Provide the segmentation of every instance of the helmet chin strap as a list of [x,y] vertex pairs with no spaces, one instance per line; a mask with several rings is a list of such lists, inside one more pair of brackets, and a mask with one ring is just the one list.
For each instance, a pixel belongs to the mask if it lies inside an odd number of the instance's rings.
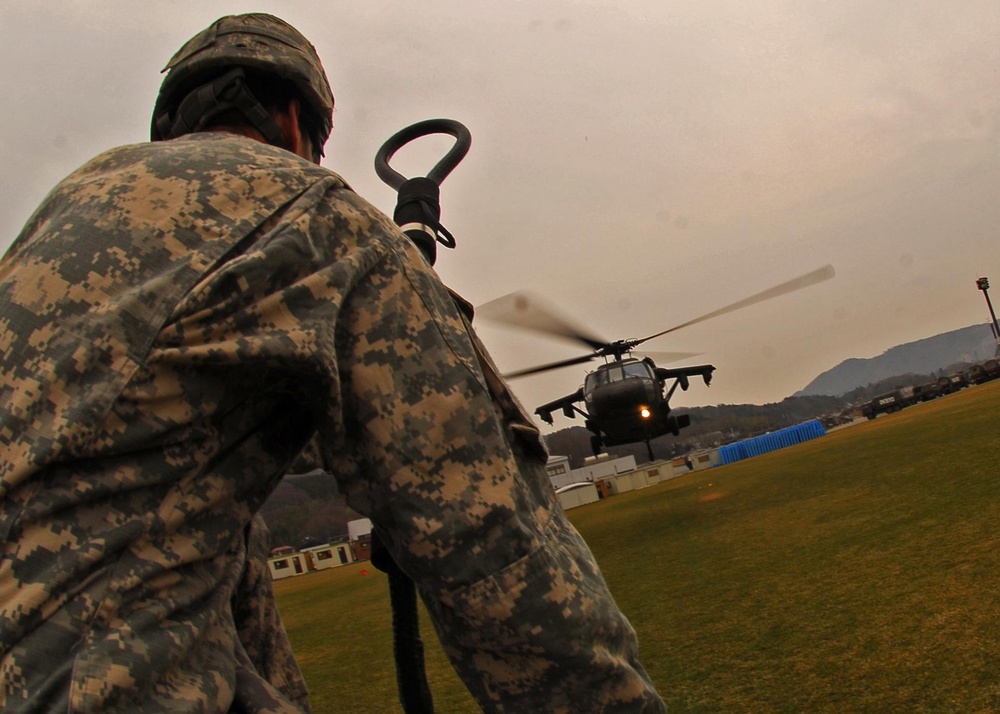
[[244,69],[236,67],[212,81],[198,87],[187,94],[172,115],[165,113],[156,119],[156,127],[162,139],[170,139],[200,130],[211,123],[212,119],[229,110],[236,109],[259,131],[270,144],[281,146],[282,131],[265,109],[246,87]]

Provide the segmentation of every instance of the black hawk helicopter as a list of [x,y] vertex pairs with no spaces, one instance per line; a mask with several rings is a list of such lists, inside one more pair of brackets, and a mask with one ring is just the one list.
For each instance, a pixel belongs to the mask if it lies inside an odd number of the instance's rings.
[[526,292],[516,292],[479,306],[476,311],[478,315],[487,319],[576,341],[590,347],[591,353],[506,374],[508,379],[546,372],[603,358],[606,362],[586,375],[583,385],[576,392],[539,406],[534,412],[546,423],[553,424],[553,412],[561,410],[567,418],[583,417],[585,427],[592,433],[591,444],[596,456],[605,446],[646,442],[650,460],[654,459],[650,440],[668,433],[676,435],[691,422],[688,415],[672,415],[669,402],[678,387],[687,391],[692,377],[701,377],[706,385],[710,384],[715,367],[707,364],[674,368],[656,366],[652,354],[664,362],[677,361],[697,356],[691,353],[647,353],[641,357],[632,356],[632,351],[641,344],[684,328],[827,280],[835,276],[833,267],[828,265],[691,320],[643,338],[623,339],[610,342],[596,336],[559,315],[538,297]]

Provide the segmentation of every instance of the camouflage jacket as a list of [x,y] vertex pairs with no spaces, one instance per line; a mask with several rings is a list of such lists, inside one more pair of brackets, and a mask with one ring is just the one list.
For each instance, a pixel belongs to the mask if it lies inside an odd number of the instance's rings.
[[4,711],[133,712],[299,712],[304,689],[293,661],[261,666],[260,648],[239,624],[253,515],[309,439],[318,436],[322,459],[355,509],[371,518],[400,566],[414,579],[455,668],[486,712],[665,710],[637,659],[634,632],[614,604],[590,552],[555,503],[537,431],[508,392],[444,287],[407,238],[332,173],[272,147],[231,135],[203,134],[172,141],[117,148],[94,159],[53,189],[0,264],[0,635],[0,706]]

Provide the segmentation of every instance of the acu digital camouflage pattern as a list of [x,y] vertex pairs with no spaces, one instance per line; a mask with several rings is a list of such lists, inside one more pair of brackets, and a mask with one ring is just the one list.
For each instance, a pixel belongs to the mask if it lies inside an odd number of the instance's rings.
[[355,509],[371,518],[400,566],[414,579],[449,657],[485,712],[663,712],[665,708],[636,659],[635,634],[614,603],[590,553],[554,501],[537,432],[507,391],[449,295],[414,246],[331,172],[251,140],[219,133],[115,149],[95,159],[58,186],[34,215],[0,266],[0,530],[4,543],[0,574],[0,707],[6,712],[303,712],[305,688],[287,645],[264,575],[261,527],[252,516],[309,439],[317,435],[322,458]]
[[[155,141],[174,137],[164,133],[161,120],[167,128],[174,123],[178,107],[187,93],[233,67],[251,68],[286,79],[295,86],[321,125],[317,148],[322,148],[331,131],[334,97],[324,70],[314,47],[298,30],[279,18],[263,13],[224,16],[185,43],[171,59],[163,71],[168,73],[162,84],[154,106],[150,138]],[[192,125],[199,118],[209,119],[211,114],[200,113],[191,119]]]

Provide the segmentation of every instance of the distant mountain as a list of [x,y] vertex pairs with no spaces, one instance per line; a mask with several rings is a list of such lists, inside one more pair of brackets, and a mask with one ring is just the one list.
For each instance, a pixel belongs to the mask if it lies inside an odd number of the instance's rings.
[[821,374],[793,396],[812,396],[819,395],[842,396],[855,389],[882,380],[904,374],[932,374],[958,363],[972,363],[995,356],[996,346],[988,322],[952,331],[894,347],[876,357],[863,359],[852,358]]

